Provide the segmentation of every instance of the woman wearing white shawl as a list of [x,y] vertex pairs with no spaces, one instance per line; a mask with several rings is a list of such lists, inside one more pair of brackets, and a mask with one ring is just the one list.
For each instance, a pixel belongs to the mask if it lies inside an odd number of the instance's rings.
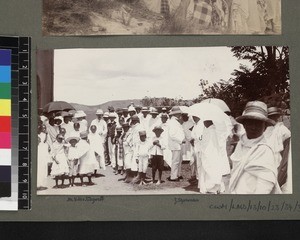
[[268,109],[268,117],[274,121],[275,122],[276,122],[274,126],[268,126],[265,131],[264,134],[268,142],[274,152],[276,165],[278,168],[281,162],[282,158],[281,152],[284,150],[284,142],[291,137],[291,133],[289,129],[288,128],[284,126],[283,122],[279,122],[278,120],[281,114],[278,108],[276,107],[271,107],[269,108]]
[[88,136],[87,132],[83,132],[79,134],[81,139],[77,145],[78,149],[79,163],[79,173],[82,185],[84,185],[83,182],[83,176],[87,174],[88,180],[88,184],[91,185],[93,184],[91,180],[91,177],[94,171],[94,170],[99,169],[99,164],[97,161],[93,150],[88,142],[87,138]]
[[51,160],[49,152],[50,147],[49,142],[51,142],[51,141],[48,136],[48,134],[46,130],[46,127],[43,123],[39,128],[38,141],[39,139],[38,146],[38,162],[37,181],[37,188],[38,190],[42,190],[46,189],[46,182],[48,174],[48,163],[52,161]]
[[233,163],[233,168],[231,172],[231,177],[229,187],[229,193],[236,194],[260,194],[281,193],[277,180],[277,170],[273,152],[271,148],[267,143],[263,133],[268,124],[274,125],[274,121],[267,118],[267,107],[265,103],[258,101],[251,102],[248,102],[242,115],[236,120],[244,125],[246,132],[238,143],[234,153],[230,156]]
[[88,136],[89,141],[90,143],[91,149],[95,152],[96,158],[99,164],[99,168],[105,170],[106,170],[104,153],[103,140],[101,136],[99,134],[95,125],[91,125],[90,129],[91,131]]

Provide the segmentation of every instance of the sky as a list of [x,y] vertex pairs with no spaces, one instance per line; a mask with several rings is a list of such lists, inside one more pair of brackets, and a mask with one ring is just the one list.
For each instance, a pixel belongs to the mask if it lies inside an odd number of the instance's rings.
[[130,48],[124,49],[69,49],[55,50],[54,57],[54,100],[61,100],[69,102],[90,105],[98,105],[113,100],[141,99],[146,96],[151,97],[161,97],[191,99],[198,97],[202,92],[199,84],[201,79],[208,80],[210,84],[218,81],[221,79],[227,80],[231,77],[231,73],[238,68],[240,63],[249,65],[249,63],[240,61],[233,57],[229,47],[198,47],[196,48]]

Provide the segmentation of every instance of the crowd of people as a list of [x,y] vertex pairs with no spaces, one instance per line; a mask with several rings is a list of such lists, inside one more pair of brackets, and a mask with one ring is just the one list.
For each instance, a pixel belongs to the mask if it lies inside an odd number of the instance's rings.
[[234,34],[249,34],[280,33],[281,29],[281,0],[150,0],[152,1],[144,0],[144,2],[148,9],[159,14],[167,18],[174,14],[182,18],[193,22],[202,29],[210,27],[218,27],[226,32],[230,32]]
[[[235,119],[231,116],[229,110],[225,112],[219,108],[221,119],[215,118],[210,114],[202,115],[197,113],[198,108],[196,104],[189,107],[175,106],[171,108],[165,107],[160,109],[136,106],[132,103],[128,108],[115,108],[109,107],[107,113],[100,109],[95,112],[96,118],[89,124],[83,111],[61,111],[40,116],[38,131],[38,190],[46,189],[46,181],[48,174],[48,162],[52,163],[50,174],[55,181],[55,188],[63,187],[66,179],[69,187],[77,185],[93,185],[93,177],[97,177],[97,171],[106,169],[110,165],[116,175],[121,175],[124,183],[143,184],[162,184],[166,181],[173,182],[183,181],[181,168],[183,160],[189,160],[190,166],[190,184],[198,187],[200,193],[207,194],[227,193],[232,194],[254,194],[291,193],[291,160],[290,141],[291,133],[280,120],[282,115],[281,110],[276,107],[267,108],[266,104],[260,101],[248,102],[242,115]],[[162,180],[165,162],[170,168],[170,176]],[[147,171],[151,167],[151,180],[146,175]],[[214,110],[207,107],[207,112]],[[84,182],[84,178],[88,178],[88,182]]]

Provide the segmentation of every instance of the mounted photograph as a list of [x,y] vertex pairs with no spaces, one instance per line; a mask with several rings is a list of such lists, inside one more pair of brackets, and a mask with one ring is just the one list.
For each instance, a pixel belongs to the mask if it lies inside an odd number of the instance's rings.
[[238,46],[232,47],[153,48],[79,49],[54,49],[37,51],[38,126],[37,171],[37,195],[135,195],[236,194],[292,194],[292,168],[291,145],[290,102],[289,48],[284,46]]
[[220,35],[224,34],[228,35],[232,34],[239,35],[276,35],[281,34],[281,0],[43,0],[42,30],[44,36],[93,35]]

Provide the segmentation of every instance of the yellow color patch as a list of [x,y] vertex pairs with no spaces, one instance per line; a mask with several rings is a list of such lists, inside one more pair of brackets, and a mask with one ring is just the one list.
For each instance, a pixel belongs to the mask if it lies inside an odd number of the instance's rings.
[[4,99],[0,99],[0,116],[11,116],[11,100]]

